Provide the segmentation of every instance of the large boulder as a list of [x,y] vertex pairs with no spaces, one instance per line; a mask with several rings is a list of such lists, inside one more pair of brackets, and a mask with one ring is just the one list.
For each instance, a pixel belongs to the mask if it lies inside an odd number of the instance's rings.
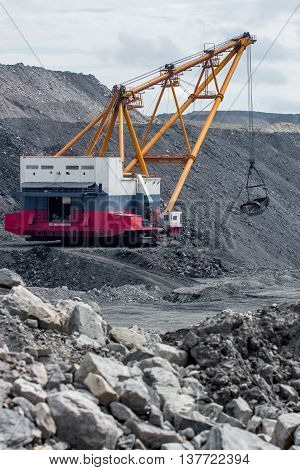
[[48,376],[47,371],[43,363],[39,362],[34,362],[30,367],[30,374],[31,378],[33,381],[38,383],[43,386],[47,384],[48,380]]
[[237,397],[239,398],[234,399],[226,405],[226,409],[227,413],[246,425],[249,420],[253,414],[251,409],[247,402],[241,397]]
[[181,366],[185,367],[187,365],[188,359],[188,355],[186,351],[176,348],[173,346],[168,345],[161,343],[157,343],[152,346],[153,351],[155,352],[156,356],[159,356],[167,360],[172,364],[178,364],[176,365]]
[[112,401],[118,400],[118,394],[103,377],[97,374],[89,373],[84,382],[84,383],[94,396],[98,398],[100,403],[105,406],[109,405]]
[[148,368],[157,367],[162,368],[172,373],[178,377],[178,373],[170,363],[169,361],[163,358],[158,356],[153,356],[155,357],[149,357],[142,360],[138,363],[139,368],[143,370]]
[[130,419],[137,419],[137,417],[135,413],[128,407],[122,403],[115,401],[116,402],[111,402],[109,406],[111,413],[112,414],[114,418],[123,423]]
[[183,430],[187,428],[191,428],[194,432],[196,434],[209,430],[213,427],[215,423],[205,416],[200,413],[196,411],[193,411],[186,415],[182,414],[178,414],[174,416],[174,426],[177,431]]
[[180,392],[181,388],[178,378],[171,372],[161,367],[153,367],[144,369],[144,373],[145,381],[155,390],[156,390],[162,401],[164,402],[168,399],[170,395],[175,393]]
[[101,316],[99,312],[94,311],[90,305],[82,303],[78,303],[74,308],[70,316],[69,320],[68,329],[70,334],[77,332],[97,341],[102,345],[105,345],[106,341],[106,330],[107,326],[106,323]]
[[[123,361],[124,364],[127,364],[131,362],[137,362],[154,357],[154,353],[150,349],[143,347],[142,347],[138,349],[134,349],[127,353]],[[115,345],[118,343],[110,343]],[[121,346],[120,344],[117,345]]]
[[232,426],[232,427],[236,427],[241,429],[245,429],[245,425],[240,421],[232,416],[229,415],[223,412],[222,412],[218,415],[217,420],[218,423],[228,424]]
[[139,349],[143,347],[146,343],[146,337],[141,334],[135,331],[125,327],[113,327],[109,332],[110,337],[117,342],[122,344],[129,349]]
[[75,391],[64,391],[55,393],[49,395],[48,401],[57,429],[57,436],[62,440],[68,442],[76,449],[115,449],[117,441],[122,434],[116,423],[112,417],[101,412],[99,407],[83,393]]
[[261,431],[262,433],[267,435],[272,438],[274,433],[277,421],[276,420],[268,419],[263,419],[261,422]]
[[41,437],[41,431],[35,427],[33,423],[27,418],[10,409],[0,409],[0,449],[8,448],[9,449],[20,448],[29,443]]
[[9,294],[2,297],[1,302],[11,315],[17,315],[22,319],[33,318],[37,320],[39,325],[41,328],[50,329],[56,331],[66,331],[66,327],[68,319],[68,315],[66,311],[60,310],[54,307],[49,303],[45,302],[21,285],[12,288]]
[[142,421],[135,420],[129,419],[131,420],[126,421],[126,426],[145,444],[147,448],[154,449],[160,449],[163,443],[170,443],[183,442],[183,438],[175,432],[171,430],[164,430],[160,428],[146,423]]
[[172,422],[175,416],[179,414],[187,414],[192,411],[195,405],[195,401],[191,396],[184,394],[170,393],[169,397],[165,401],[163,411],[164,416],[165,420]]
[[278,446],[283,449],[288,449],[292,445],[293,441],[293,435],[298,426],[300,426],[300,413],[291,413],[287,414],[281,414],[277,420],[274,432],[272,439],[272,442]]
[[24,282],[22,278],[18,274],[13,271],[6,268],[2,268],[1,270],[0,268],[0,285],[1,287],[10,288],[20,285],[24,286]]
[[148,391],[148,389],[142,381],[137,379],[129,379],[119,384],[118,389],[121,402],[126,405],[132,410],[139,415],[144,413],[150,409],[150,397]]
[[45,402],[47,398],[47,393],[42,389],[41,385],[36,383],[30,382],[22,378],[18,378],[13,384],[12,391],[15,396],[21,396],[27,399],[34,404],[41,402]]
[[141,371],[137,368],[130,368],[120,363],[112,358],[107,358],[99,356],[93,353],[86,353],[79,369],[76,373],[75,378],[78,382],[84,382],[89,373],[97,374],[103,377],[111,386],[113,389],[117,386],[119,382],[136,376],[141,375]]
[[279,450],[279,448],[271,444],[266,442],[254,434],[244,430],[232,427],[228,424],[218,424],[212,428],[210,432],[206,443],[202,449],[209,450]]

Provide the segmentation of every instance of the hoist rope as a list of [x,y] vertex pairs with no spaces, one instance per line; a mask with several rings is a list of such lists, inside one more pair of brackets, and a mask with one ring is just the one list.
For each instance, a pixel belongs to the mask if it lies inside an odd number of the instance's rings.
[[247,49],[247,69],[248,91],[248,123],[249,141],[250,163],[255,163],[254,134],[254,122],[253,99],[253,92],[252,69],[252,64],[251,45]]

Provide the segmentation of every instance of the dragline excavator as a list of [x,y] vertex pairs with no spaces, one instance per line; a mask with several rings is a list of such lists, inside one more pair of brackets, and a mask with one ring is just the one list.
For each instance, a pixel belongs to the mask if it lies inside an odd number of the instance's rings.
[[[32,240],[69,240],[123,238],[127,240],[159,239],[162,234],[175,235],[180,232],[182,225],[182,213],[173,209],[200,150],[204,140],[244,51],[256,41],[248,32],[216,46],[210,46],[203,51],[172,63],[114,87],[106,107],[76,136],[54,155],[46,156],[21,156],[21,180],[18,195],[21,201],[21,211],[5,215],[5,230],[25,237]],[[148,165],[177,164],[184,168],[166,206],[162,211],[160,204],[160,179],[149,172]],[[193,146],[191,144],[183,116],[184,112],[198,99],[212,101],[212,106]],[[179,121],[186,148],[185,154],[173,155],[167,152],[159,154],[151,153],[151,149],[176,121]],[[131,112],[143,106],[143,93],[155,87],[159,91],[152,114],[149,118],[142,139],[137,134]],[[158,109],[167,90],[174,101],[175,113],[165,121],[159,130],[154,130]],[[184,73],[195,69],[197,74],[191,93],[181,104],[176,90],[180,85]],[[74,156],[74,144],[94,128],[83,155]],[[115,127],[118,138],[118,151],[111,155],[107,150]],[[126,136],[130,136],[131,156],[128,161],[128,146],[126,146],[126,164],[124,142],[125,126],[127,126]]]

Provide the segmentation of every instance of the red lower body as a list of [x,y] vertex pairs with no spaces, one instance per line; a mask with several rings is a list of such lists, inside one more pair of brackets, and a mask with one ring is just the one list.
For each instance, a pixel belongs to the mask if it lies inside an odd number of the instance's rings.
[[5,230],[12,233],[19,235],[37,237],[64,237],[75,234],[79,237],[105,237],[121,235],[127,232],[156,230],[158,227],[144,227],[142,221],[142,217],[136,214],[121,212],[112,213],[104,211],[94,211],[79,213],[75,212],[71,214],[70,222],[48,222],[48,212],[39,210],[22,210],[17,213],[10,213],[5,215]]

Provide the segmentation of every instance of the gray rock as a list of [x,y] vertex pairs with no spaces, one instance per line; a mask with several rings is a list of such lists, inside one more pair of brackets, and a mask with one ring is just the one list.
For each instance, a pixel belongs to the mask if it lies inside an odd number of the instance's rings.
[[173,431],[169,430],[165,430],[144,422],[130,419],[126,422],[126,426],[145,444],[147,448],[154,449],[160,449],[163,444],[172,442],[173,443],[182,443],[184,439]]
[[142,348],[135,350],[132,351],[127,354],[123,361],[124,364],[127,364],[131,362],[135,362],[142,361],[145,359],[151,358],[154,357],[154,353],[148,349],[143,347]]
[[94,396],[98,398],[100,403],[105,406],[109,405],[112,401],[118,400],[118,395],[116,392],[103,377],[97,374],[89,373],[84,382],[84,383]]
[[116,444],[122,433],[111,416],[102,413],[97,405],[83,394],[76,391],[64,391],[50,394],[48,400],[52,415],[57,427],[57,435],[61,440],[69,442],[72,446],[78,449],[115,449]]
[[129,350],[123,345],[119,343],[110,343],[106,345],[106,348],[111,352],[120,354],[122,358],[126,358],[125,357],[129,352]]
[[175,369],[174,369],[170,363],[170,362],[163,358],[155,356],[156,357],[153,357],[141,360],[138,365],[140,369],[144,370],[145,369],[157,367],[162,368],[178,376],[178,374]]
[[134,434],[128,434],[130,435],[125,435],[120,437],[117,443],[116,449],[121,450],[126,450],[133,449],[135,444],[136,438]]
[[144,382],[147,387],[149,395],[150,395],[151,403],[153,405],[159,409],[163,408],[162,407],[162,401],[156,390],[155,390],[149,385],[144,381]]
[[75,376],[76,381],[80,382],[84,382],[85,379],[90,372],[96,374],[100,375],[114,388],[119,382],[141,374],[141,372],[136,368],[130,368],[121,364],[113,358],[105,358],[97,355],[93,353],[86,353],[79,369],[76,373]]
[[61,441],[56,441],[54,445],[53,443],[53,450],[66,450],[70,449],[70,445],[68,443]]
[[196,450],[200,450],[202,447],[207,441],[210,431],[211,430],[205,430],[207,431],[203,431],[195,436],[192,441],[192,443],[194,447]]
[[222,413],[219,414],[217,420],[218,423],[228,424],[234,427],[241,429],[245,429],[245,425],[243,423],[232,416],[227,415],[227,414],[222,412]]
[[278,415],[278,409],[271,405],[263,404],[255,407],[255,415],[260,417],[263,418],[272,419],[276,419]]
[[195,437],[195,433],[193,429],[191,428],[186,428],[183,430],[179,431],[179,434],[185,437],[187,438],[185,439],[191,440]]
[[239,398],[234,399],[226,405],[226,412],[241,422],[245,425],[246,425],[248,421],[251,417],[253,413],[250,407],[246,401],[241,397],[237,397]]
[[8,409],[0,409],[0,447],[3,448],[11,448],[9,449],[19,448],[41,437],[41,431],[37,429],[34,425],[28,418],[21,415],[12,410]]
[[293,435],[298,426],[300,426],[300,413],[290,413],[286,414],[281,414],[277,420],[274,432],[272,439],[272,442],[278,446],[283,449],[288,449],[293,443]]
[[146,450],[146,447],[145,446],[140,439],[136,439],[135,442],[135,444],[134,449],[137,450]]
[[264,441],[267,442],[271,442],[271,438],[268,434],[260,433],[256,435],[258,436],[256,437],[258,437]]
[[291,369],[291,371],[293,379],[300,379],[300,367],[296,366],[293,366]]
[[300,391],[300,378],[293,380],[290,382],[292,386],[296,391],[297,389],[298,394]]
[[39,328],[38,327],[38,321],[36,319],[28,318],[25,322],[27,326],[28,326],[33,329]]
[[68,319],[68,315],[67,312],[58,309],[54,307],[49,303],[45,302],[21,285],[12,288],[10,292],[2,298],[2,304],[8,311],[12,315],[18,316],[25,321],[28,318],[34,318],[38,321],[40,328],[50,329],[56,331],[65,331]]
[[12,401],[13,404],[21,408],[21,409],[23,413],[27,418],[32,419],[32,415],[31,411],[34,405],[28,400],[26,398],[22,397],[14,397]]
[[187,415],[194,409],[195,403],[194,399],[189,395],[174,393],[170,393],[168,397],[164,403],[163,412],[165,420],[172,422],[176,415]]
[[42,436],[46,439],[56,434],[56,426],[51,414],[49,406],[45,403],[39,403],[33,407],[31,412],[35,420],[37,426],[42,432]]
[[2,268],[1,270],[0,268],[0,286],[2,287],[11,288],[15,286],[21,285],[24,286],[24,282],[22,278],[16,273],[6,268]]
[[112,416],[121,422],[124,422],[130,419],[137,419],[137,417],[133,411],[125,405],[121,403],[114,401],[115,402],[111,402],[109,406]]
[[294,434],[294,442],[295,446],[300,446],[300,426],[298,426],[295,431]]
[[163,425],[163,415],[161,411],[156,406],[152,405],[151,406],[149,417],[149,423],[155,426],[162,427]]
[[181,382],[182,390],[183,392],[190,395],[197,400],[204,400],[207,398],[207,394],[203,386],[197,378],[193,377],[186,377],[182,379],[181,378],[180,384]]
[[254,434],[244,430],[233,427],[228,424],[217,424],[210,432],[206,443],[203,447],[203,449],[208,450],[279,450],[279,448],[269,443],[265,442]]
[[272,419],[263,419],[261,423],[261,432],[271,437],[271,439],[274,433],[277,421]]
[[293,400],[297,401],[298,399],[298,394],[296,390],[291,386],[283,384],[280,384],[279,386],[280,394],[284,399],[289,400]]
[[162,341],[162,340],[159,334],[151,332],[144,331],[143,333],[146,339],[147,345],[149,345],[149,346],[156,343],[161,343]]
[[47,393],[43,390],[40,384],[29,382],[19,377],[13,384],[12,391],[15,396],[21,396],[27,399],[34,404],[46,401],[47,397]]
[[182,430],[188,428],[192,428],[195,434],[195,435],[200,433],[203,431],[211,429],[215,424],[205,416],[195,410],[188,415],[180,415],[178,414],[174,416],[174,426],[177,431]]
[[181,388],[178,378],[171,372],[161,367],[154,367],[150,368],[144,369],[144,373],[145,381],[155,389],[164,403],[167,400],[171,393],[179,392]]
[[161,343],[157,343],[153,346],[152,347],[154,352],[156,356],[159,356],[167,360],[172,364],[178,364],[176,365],[181,366],[185,367],[187,365],[188,355],[186,351],[176,348],[172,346]]
[[125,327],[113,327],[109,332],[109,336],[114,340],[124,345],[129,349],[137,349],[141,348],[146,345],[146,340],[145,336],[135,331]]
[[106,341],[106,324],[100,314],[94,311],[90,305],[82,303],[77,303],[73,310],[69,319],[68,330],[70,334],[77,332],[82,335],[84,335],[98,342],[102,345],[105,345]]
[[84,334],[80,334],[78,337],[72,338],[73,347],[79,350],[86,349],[92,349],[96,351],[102,348],[103,347],[103,343],[101,343],[95,340],[90,338]]
[[221,412],[223,411],[223,406],[213,402],[201,406],[199,410],[201,413],[202,414],[212,420],[216,420]]
[[0,407],[1,407],[8,396],[12,387],[11,383],[4,380],[0,378]]
[[149,401],[150,403],[150,398],[147,387],[143,383],[141,380],[133,379],[128,379],[121,383],[118,387],[119,394],[121,402],[126,405],[136,413],[139,415],[144,414],[148,409],[148,412],[150,408]]
[[30,367],[30,374],[32,378],[32,380],[38,383],[43,386],[47,384],[48,380],[48,376],[47,371],[43,363],[39,362],[34,362]]
[[1,360],[0,361],[0,374],[2,374],[9,371],[10,369],[10,367],[8,363]]
[[162,443],[161,450],[185,450],[185,449],[184,445],[177,442],[173,443],[174,442],[172,442],[163,444]]
[[59,365],[51,363],[47,365],[48,379],[47,387],[48,389],[59,388],[61,384],[65,382],[65,377]]
[[254,433],[256,433],[260,426],[262,422],[262,418],[257,416],[253,415],[248,422],[246,428],[247,431]]

